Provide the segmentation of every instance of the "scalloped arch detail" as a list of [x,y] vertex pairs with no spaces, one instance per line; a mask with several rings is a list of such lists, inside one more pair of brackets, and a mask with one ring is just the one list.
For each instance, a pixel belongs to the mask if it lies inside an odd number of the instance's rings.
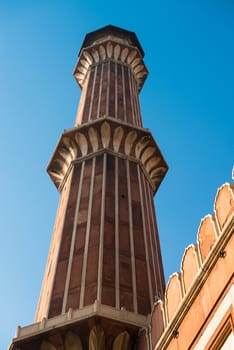
[[135,77],[139,92],[143,85],[146,78],[148,72],[142,58],[140,53],[137,48],[129,47],[122,44],[107,40],[104,39],[102,43],[91,46],[92,47],[84,48],[82,51],[77,64],[74,71],[74,76],[80,86],[82,87],[84,83],[88,71],[90,66],[101,63],[103,61],[109,60],[111,59],[126,65],[129,65]]
[[98,325],[96,326],[95,326],[91,329],[89,337],[89,350],[94,350],[105,349],[105,335],[103,329],[102,330],[101,326]]
[[104,122],[101,126],[101,135],[103,147],[105,148],[109,146],[111,135],[111,128],[109,123],[108,122]]
[[190,244],[185,250],[181,263],[181,270],[183,274],[183,278],[185,291],[186,293],[190,287],[191,286],[199,271],[200,265],[197,248],[197,245],[193,244]]
[[82,156],[86,156],[88,152],[88,142],[86,137],[83,133],[79,132],[77,132],[75,136],[75,138],[77,142],[77,144],[78,144],[82,154]]
[[114,340],[112,348],[112,350],[128,350],[130,347],[130,336],[128,332],[127,331],[124,331],[119,334],[119,336],[118,334]]
[[65,350],[82,350],[82,344],[79,336],[74,333],[75,332],[69,331],[66,335],[64,344],[65,346]]
[[106,119],[85,124],[80,127],[64,134],[61,138],[54,155],[47,169],[56,186],[59,187],[69,168],[73,161],[81,159],[90,155],[94,152],[102,151],[106,149],[117,154],[119,156],[124,158],[128,157],[139,162],[142,166],[150,181],[153,191],[155,191],[167,170],[167,166],[160,153],[151,135],[143,129],[127,128],[107,118]]
[[179,273],[175,273],[170,276],[170,278],[166,288],[165,297],[167,308],[168,320],[170,321],[173,316],[175,313],[179,305],[182,300],[183,296],[181,280],[181,274]]
[[96,152],[98,150],[99,146],[98,134],[95,128],[91,127],[88,130],[89,139],[90,143],[92,146],[93,151]]
[[120,145],[124,135],[124,131],[122,127],[120,126],[119,126],[114,129],[113,140],[113,148],[115,152],[118,152],[120,147]]
[[197,239],[201,257],[202,261],[204,261],[209,253],[212,249],[212,248],[215,243],[218,236],[218,232],[216,226],[215,217],[209,214],[202,219],[198,230]]
[[233,184],[225,183],[218,189],[215,200],[214,207],[214,208],[219,226],[220,230],[222,230],[224,226],[230,217],[233,215],[234,211],[234,186]]
[[39,350],[56,350],[55,346],[53,344],[46,340],[43,340],[40,346]]
[[126,155],[130,155],[132,147],[137,138],[137,132],[133,130],[129,132],[126,137],[125,142],[125,153]]

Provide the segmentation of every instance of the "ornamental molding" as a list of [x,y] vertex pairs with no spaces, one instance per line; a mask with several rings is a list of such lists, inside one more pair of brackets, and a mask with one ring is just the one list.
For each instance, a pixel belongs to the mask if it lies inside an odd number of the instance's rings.
[[110,36],[106,38],[98,41],[93,45],[86,47],[82,49],[73,73],[74,77],[81,88],[83,87],[88,72],[90,68],[101,63],[109,61],[113,61],[120,64],[130,67],[131,70],[135,78],[137,83],[138,91],[140,91],[148,74],[148,71],[145,65],[140,52],[137,48],[129,45],[123,40],[117,40],[117,38]]
[[131,160],[139,163],[143,169],[144,172],[150,181],[153,190],[155,193],[167,171],[168,167],[155,141],[150,132],[146,129],[135,127],[127,123],[123,124],[109,117],[105,117],[79,126],[64,132],[61,137],[57,145],[54,153],[47,168],[48,173],[57,188],[61,190],[68,173],[74,163],[85,161],[88,158],[94,157],[103,152],[108,152],[118,157]]

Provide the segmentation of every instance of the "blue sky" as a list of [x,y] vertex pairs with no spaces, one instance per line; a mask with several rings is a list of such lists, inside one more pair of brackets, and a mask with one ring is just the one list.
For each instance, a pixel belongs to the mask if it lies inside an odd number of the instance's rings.
[[1,179],[0,196],[0,233],[1,237],[0,256],[1,296],[0,349],[6,349],[17,327],[33,323],[47,256],[59,196],[54,186],[47,175],[45,169],[62,130],[73,127],[80,94],[79,88],[71,74],[76,62],[77,56],[85,34],[108,24],[112,24],[136,32],[145,52],[145,62],[149,70],[149,75],[140,95],[144,126],[151,130],[169,165],[169,171],[156,196],[156,208],[166,280],[174,272],[180,270],[180,262],[186,245],[196,242],[197,231],[201,218],[213,211],[213,204],[217,189],[226,181],[230,182],[234,151],[233,133],[234,127],[234,68],[233,22],[234,5],[232,0],[162,1],[117,1],[113,3],[101,0],[97,1],[22,1],[2,0],[0,4],[0,122]]

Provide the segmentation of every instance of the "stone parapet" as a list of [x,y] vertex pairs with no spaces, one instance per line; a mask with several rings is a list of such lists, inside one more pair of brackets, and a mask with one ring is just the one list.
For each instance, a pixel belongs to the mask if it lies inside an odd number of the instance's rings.
[[[151,325],[152,331],[151,335],[153,346],[155,350],[168,349],[174,349],[175,342],[180,343],[181,349],[189,349],[192,342],[196,342],[195,338],[201,327],[218,301],[221,294],[232,285],[234,260],[233,253],[234,211],[234,184],[226,183],[218,189],[214,204],[214,215],[207,215],[201,221],[197,235],[197,244],[187,247],[183,256],[181,264],[181,272],[173,274],[170,278],[166,288],[165,297],[164,301],[157,301],[152,314]],[[158,332],[157,325],[161,323],[164,329],[162,333]],[[188,333],[183,342],[181,339],[183,333],[186,328]]]

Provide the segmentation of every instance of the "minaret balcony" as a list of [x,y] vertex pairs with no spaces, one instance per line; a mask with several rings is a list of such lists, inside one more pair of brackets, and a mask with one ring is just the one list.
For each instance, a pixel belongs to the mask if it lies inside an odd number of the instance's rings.
[[157,144],[148,129],[140,128],[127,123],[119,122],[115,119],[110,117],[104,117],[64,131],[60,138],[47,168],[48,173],[58,190],[61,191],[68,175],[73,165],[82,162],[99,154],[106,152],[117,156],[124,159],[128,159],[134,162],[138,162],[151,185],[153,193],[155,194],[168,169],[168,167],[163,157]]

